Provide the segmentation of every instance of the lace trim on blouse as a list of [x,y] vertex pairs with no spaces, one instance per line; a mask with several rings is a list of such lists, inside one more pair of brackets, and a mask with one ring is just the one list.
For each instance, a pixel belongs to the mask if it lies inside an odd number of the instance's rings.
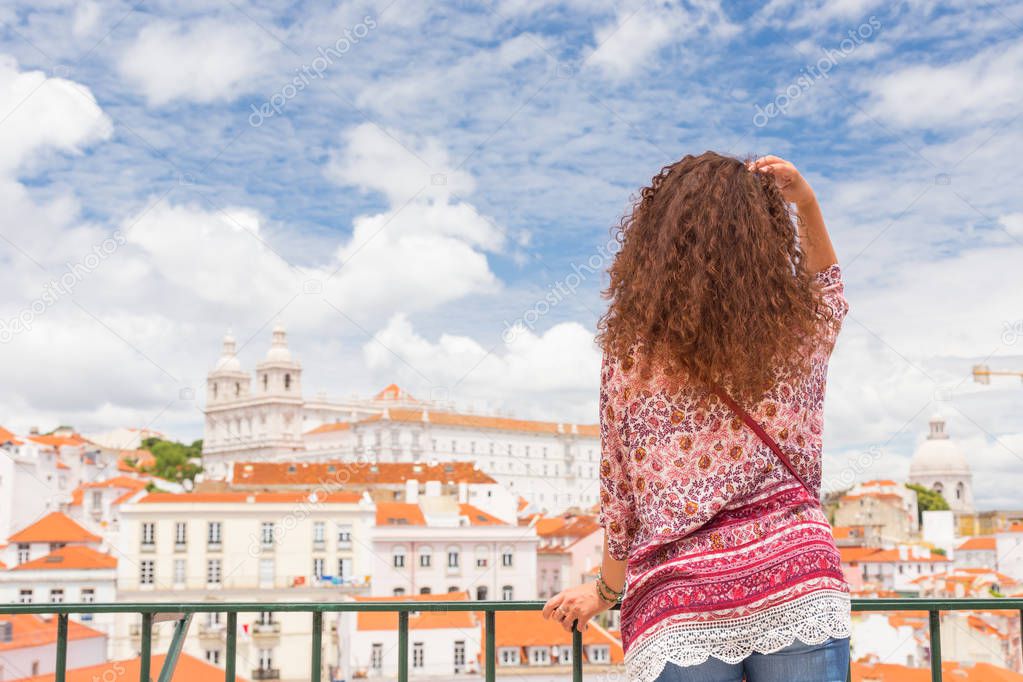
[[848,593],[829,590],[822,590],[745,617],[707,622],[692,622],[692,613],[667,618],[659,623],[655,632],[632,645],[624,658],[629,682],[654,682],[669,661],[683,667],[700,664],[713,657],[731,664],[738,663],[753,653],[772,653],[799,641],[811,645],[823,643],[830,638],[845,638],[851,635],[850,599]]

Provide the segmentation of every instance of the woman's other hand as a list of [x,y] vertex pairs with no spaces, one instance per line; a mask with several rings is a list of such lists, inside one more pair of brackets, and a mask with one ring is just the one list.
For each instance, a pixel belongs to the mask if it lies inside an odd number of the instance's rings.
[[773,178],[784,199],[789,202],[794,203],[799,207],[811,205],[817,201],[811,186],[791,162],[776,156],[768,155],[759,158],[747,165],[752,172],[769,173]]
[[579,631],[583,633],[587,629],[590,618],[611,608],[612,604],[601,598],[595,582],[589,582],[562,591],[547,601],[543,609],[542,614],[545,619],[553,619],[559,622],[566,631],[572,631],[574,622]]

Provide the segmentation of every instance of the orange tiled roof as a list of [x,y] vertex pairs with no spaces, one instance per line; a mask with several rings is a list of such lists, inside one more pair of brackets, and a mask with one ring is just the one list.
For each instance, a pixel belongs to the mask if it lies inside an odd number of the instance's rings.
[[350,430],[351,426],[350,422],[334,422],[332,423],[325,423],[309,431],[305,432],[305,435],[310,435]]
[[15,436],[15,434],[4,428],[0,426],[0,444],[9,442],[19,446],[24,442],[20,440]]
[[109,555],[86,546],[78,545],[69,545],[58,549],[43,557],[14,566],[11,570],[17,571],[24,570],[48,570],[103,569],[117,568],[117,559]]
[[376,525],[380,526],[399,525],[425,525],[425,518],[418,504],[405,502],[376,502]]
[[958,547],[957,550],[969,551],[972,550],[990,550],[992,551],[996,549],[996,542],[994,537],[988,536],[971,537]]
[[86,439],[82,438],[79,434],[74,433],[68,436],[42,435],[34,435],[28,436],[28,439],[37,443],[54,447],[71,446],[79,446],[89,443]]
[[874,487],[885,487],[894,486],[898,485],[896,481],[890,480],[884,479],[886,480],[876,480],[868,481],[861,483],[861,487],[865,487],[869,486]]
[[327,503],[357,503],[362,496],[355,492],[345,492],[317,493],[315,500],[310,499],[314,493],[301,491],[291,492],[258,492],[232,491],[228,492],[187,493],[180,494],[176,493],[157,492],[151,493],[137,501],[141,504],[156,503],[204,504],[229,504],[250,503],[263,504],[308,502]]
[[374,396],[374,400],[397,400],[401,399],[413,402],[420,402],[403,389],[393,383],[387,386]]
[[[478,617],[475,612],[465,611],[420,611],[409,616],[409,629],[474,628],[478,626]],[[358,612],[356,626],[358,630],[398,630],[398,615],[394,612]],[[412,601],[421,602],[468,601],[467,592],[460,591],[439,595],[405,595],[390,597],[372,597],[356,596],[354,600],[362,602]]]
[[[555,434],[562,433],[571,434],[573,425],[569,423],[560,424],[556,422],[550,422],[450,412],[403,408],[388,409],[387,415],[373,415],[359,421],[358,423],[367,423],[387,420],[400,422],[419,423],[427,422],[438,425],[484,429]],[[575,425],[578,435],[599,437],[599,425]]]
[[[155,456],[147,450],[141,449],[135,450],[123,450],[119,452],[118,466],[118,470],[124,472],[134,472],[156,465]],[[130,464],[128,460],[134,460],[135,464]]]
[[443,462],[434,464],[420,463],[380,463],[329,461],[325,462],[237,462],[233,465],[231,484],[236,485],[273,486],[320,486],[328,484],[347,485],[365,485],[404,484],[408,479],[464,482],[474,484],[494,484],[496,480],[481,470],[472,462],[465,461]]
[[38,521],[12,535],[7,541],[13,543],[54,542],[100,542],[101,538],[95,535],[61,512],[52,512]]
[[495,516],[484,511],[473,505],[461,503],[459,509],[461,514],[468,517],[470,524],[475,526],[488,525],[509,525],[502,520]]
[[[497,611],[495,618],[495,644],[496,648],[507,647],[549,646],[571,646],[573,634],[565,630],[558,621],[544,619],[539,611]],[[582,635],[583,645],[606,644],[610,646],[612,664],[623,662],[623,652],[620,643],[604,629],[592,622],[589,627]]]
[[574,515],[570,516],[543,517],[537,520],[535,527],[537,534],[542,538],[549,539],[567,537],[577,540],[588,536],[601,528],[593,515]]
[[[66,682],[94,682],[99,679],[108,682],[136,682],[140,677],[140,658],[105,662],[97,665],[66,670]],[[223,669],[185,653],[181,653],[170,682],[222,682],[224,675]],[[54,682],[55,675],[51,674],[22,678],[9,682]],[[162,668],[166,654],[154,654],[151,659],[151,670],[158,671]],[[248,682],[240,675],[236,678],[241,682]]]
[[[55,618],[46,620],[36,614],[18,614],[14,615],[0,615],[0,622],[12,622],[12,641],[6,642],[0,640],[0,652],[23,648],[36,647],[55,644],[57,640],[57,622]],[[104,633],[86,626],[74,620],[68,620],[68,641],[98,637],[106,637]]]
[[[852,679],[873,682],[929,682],[931,676],[929,668],[910,668],[902,665],[881,663],[869,664],[852,662]],[[957,662],[942,661],[942,679],[960,682],[1023,682],[1023,675],[1004,668],[985,663],[980,663],[964,666]]]

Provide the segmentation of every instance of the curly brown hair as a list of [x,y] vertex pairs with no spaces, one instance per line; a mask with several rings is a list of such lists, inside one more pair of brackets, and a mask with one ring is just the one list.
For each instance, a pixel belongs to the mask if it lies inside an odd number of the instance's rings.
[[806,344],[818,333],[820,290],[806,267],[796,231],[798,220],[769,175],[750,171],[743,160],[708,151],[698,156],[689,155],[663,168],[639,194],[630,212],[623,217],[613,234],[621,247],[609,269],[610,283],[604,294],[611,302],[598,324],[598,343],[611,357],[634,360],[647,379],[655,369],[678,387],[684,382],[705,389],[721,384],[740,400],[757,401],[782,375],[806,368]]

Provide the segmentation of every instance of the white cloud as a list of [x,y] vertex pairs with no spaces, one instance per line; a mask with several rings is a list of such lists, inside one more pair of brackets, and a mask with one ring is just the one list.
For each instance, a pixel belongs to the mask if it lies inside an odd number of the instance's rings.
[[90,90],[74,82],[60,78],[49,78],[42,71],[19,71],[17,63],[11,56],[0,55],[0,118],[4,121],[0,128],[0,173],[10,173],[37,153],[49,149],[77,155],[89,143],[108,138],[112,132],[112,122],[101,110]]
[[89,1],[76,3],[73,18],[72,29],[72,33],[76,38],[80,38],[89,35],[96,27],[102,14],[102,9],[99,3],[89,0]]
[[594,420],[599,380],[600,353],[594,341],[594,334],[578,323],[558,323],[539,335],[523,328],[496,348],[488,348],[473,338],[463,335],[443,334],[434,342],[418,334],[406,316],[397,315],[362,350],[368,367],[382,378],[396,377],[407,383],[411,389],[461,404],[482,400],[488,408],[506,409],[510,406],[530,406],[517,413],[550,420],[553,415],[589,422]]
[[872,76],[863,86],[872,98],[866,109],[870,115],[900,128],[961,128],[986,123],[1018,113],[1023,91],[1023,44],[1016,42],[1007,47],[1003,44],[994,45],[966,59],[942,65],[932,64],[918,64],[907,66],[889,74]]
[[207,103],[219,100],[230,101],[253,87],[255,77],[263,71],[270,55],[277,51],[277,43],[249,21],[230,22],[208,18],[187,23],[165,20],[156,20],[144,27],[120,56],[118,67],[121,75],[142,91],[150,105],[159,106],[178,99]]
[[594,30],[594,49],[587,58],[587,63],[595,65],[607,76],[614,79],[622,79],[633,75],[646,64],[663,48],[672,43],[683,43],[702,32],[701,40],[727,38],[735,34],[739,28],[729,22],[716,1],[699,2],[690,10],[674,2],[660,3],[630,3],[616,12],[615,20]]
[[446,150],[437,139],[414,139],[393,129],[385,129],[371,123],[364,123],[344,132],[343,147],[333,152],[325,169],[328,178],[341,184],[353,185],[365,191],[377,191],[385,195],[393,206],[399,206],[413,197],[446,197],[452,194],[465,195],[474,191],[475,182],[469,173],[455,168]]

